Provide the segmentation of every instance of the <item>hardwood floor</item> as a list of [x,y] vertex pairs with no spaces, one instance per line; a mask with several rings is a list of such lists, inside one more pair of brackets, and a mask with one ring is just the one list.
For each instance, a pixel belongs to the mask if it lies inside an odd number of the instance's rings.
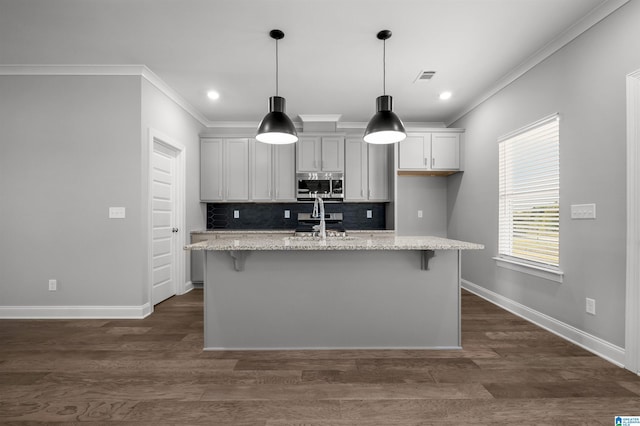
[[640,378],[468,293],[463,293],[463,350],[429,351],[287,351],[203,352],[202,292],[195,290],[186,295],[173,298],[157,306],[154,314],[145,320],[0,320],[0,424],[77,423],[148,425],[185,425],[189,424],[282,426],[289,425],[441,425],[446,424],[614,425],[614,415],[640,415]]

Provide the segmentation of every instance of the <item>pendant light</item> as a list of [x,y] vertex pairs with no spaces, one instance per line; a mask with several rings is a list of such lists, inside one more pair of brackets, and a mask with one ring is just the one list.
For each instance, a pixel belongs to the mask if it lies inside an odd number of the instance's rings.
[[269,32],[270,37],[276,40],[276,95],[269,98],[269,113],[264,117],[259,126],[257,132],[256,139],[261,142],[271,144],[290,144],[298,141],[297,133],[294,125],[290,118],[286,115],[286,102],[285,98],[278,96],[278,40],[284,38],[284,34],[281,30],[275,29]]
[[376,98],[376,113],[369,122],[365,131],[364,138],[365,142],[373,144],[389,144],[401,141],[406,138],[406,130],[401,120],[392,110],[392,97],[386,94],[386,40],[391,37],[392,33],[390,30],[383,30],[377,33],[377,38],[383,41],[383,95]]

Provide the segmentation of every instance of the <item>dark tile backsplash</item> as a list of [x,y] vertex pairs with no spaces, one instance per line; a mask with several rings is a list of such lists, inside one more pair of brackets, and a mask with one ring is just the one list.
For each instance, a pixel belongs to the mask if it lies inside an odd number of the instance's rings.
[[[297,212],[311,212],[313,208],[313,203],[207,203],[207,229],[295,229],[297,224]],[[344,217],[343,222],[346,230],[380,230],[385,229],[386,220],[385,213],[385,203],[325,203],[325,212],[342,212]],[[284,210],[290,210],[290,219],[284,219]],[[234,220],[233,213],[235,209],[239,211],[239,218]],[[367,210],[372,210],[372,218],[368,220],[366,216]]]

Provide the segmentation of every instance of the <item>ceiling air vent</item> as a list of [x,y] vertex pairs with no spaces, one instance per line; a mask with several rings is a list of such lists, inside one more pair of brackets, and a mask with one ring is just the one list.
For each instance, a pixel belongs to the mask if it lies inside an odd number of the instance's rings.
[[425,70],[421,71],[420,72],[414,82],[428,81],[428,80],[432,79],[436,72],[434,71],[423,71]]

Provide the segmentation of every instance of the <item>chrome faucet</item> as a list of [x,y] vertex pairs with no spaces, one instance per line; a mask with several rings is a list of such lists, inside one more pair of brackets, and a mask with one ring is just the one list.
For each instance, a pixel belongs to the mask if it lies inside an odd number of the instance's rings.
[[320,224],[313,226],[314,231],[318,232],[318,236],[323,240],[327,239],[326,238],[326,229],[325,214],[324,203],[321,197],[316,195],[314,202],[313,212],[312,213],[312,217],[320,217]]

